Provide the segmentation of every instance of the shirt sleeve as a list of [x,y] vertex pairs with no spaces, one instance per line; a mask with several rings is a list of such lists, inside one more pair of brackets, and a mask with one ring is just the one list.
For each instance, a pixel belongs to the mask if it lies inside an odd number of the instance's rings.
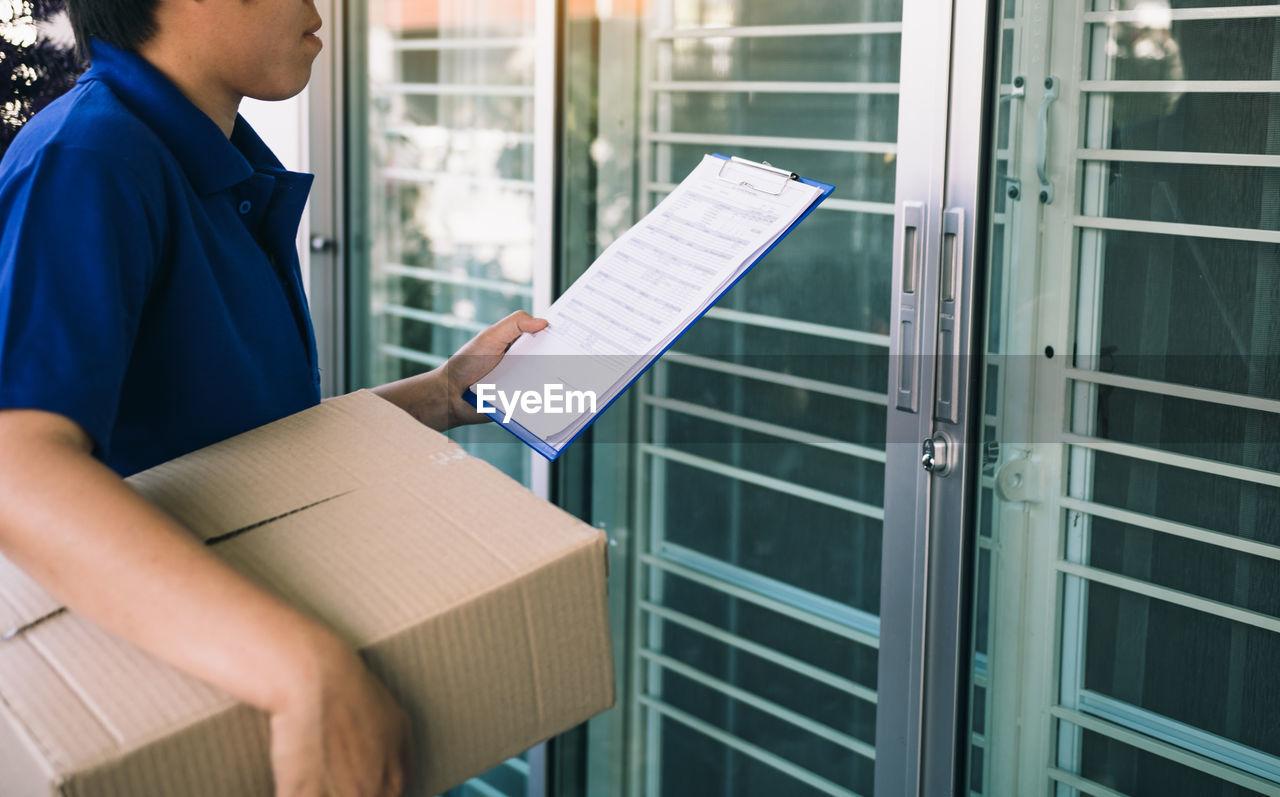
[[93,149],[50,144],[28,165],[0,179],[0,408],[40,409],[60,414],[76,422],[91,436],[99,456],[109,442],[139,321],[158,258],[157,227],[145,195],[144,183],[122,159]]

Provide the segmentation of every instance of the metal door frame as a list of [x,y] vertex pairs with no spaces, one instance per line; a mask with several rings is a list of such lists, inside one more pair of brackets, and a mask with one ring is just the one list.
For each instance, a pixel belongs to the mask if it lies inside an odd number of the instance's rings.
[[[887,455],[876,748],[876,796],[941,795],[963,792],[967,654],[970,555],[968,533],[976,465],[977,416],[969,410],[976,400],[976,300],[982,249],[980,212],[985,213],[989,118],[988,79],[998,9],[984,0],[955,0],[951,3],[909,2],[904,6],[893,275]],[[946,472],[927,473],[921,465],[922,442],[939,434],[949,445],[938,457]],[[944,264],[954,277],[942,280]]]
[[301,137],[309,168],[315,175],[308,212],[303,224],[308,228],[307,252],[302,253],[310,261],[309,300],[316,338],[322,395],[331,396],[349,391],[347,309],[347,243],[345,217],[346,191],[344,128],[346,101],[342,77],[346,56],[348,21],[338,0],[316,0],[317,10],[325,21],[324,50],[316,61],[305,97],[306,107],[303,117],[306,125]]

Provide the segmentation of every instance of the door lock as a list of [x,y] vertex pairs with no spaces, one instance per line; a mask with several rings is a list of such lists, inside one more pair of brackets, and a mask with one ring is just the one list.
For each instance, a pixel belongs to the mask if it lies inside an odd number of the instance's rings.
[[945,476],[950,472],[952,461],[955,455],[955,447],[950,435],[945,432],[936,432],[934,436],[923,441],[922,448],[921,465],[924,470],[937,476]]

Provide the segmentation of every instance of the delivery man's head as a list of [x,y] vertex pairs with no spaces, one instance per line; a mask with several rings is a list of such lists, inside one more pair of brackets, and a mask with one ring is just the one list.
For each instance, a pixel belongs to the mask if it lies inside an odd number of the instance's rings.
[[69,15],[82,55],[90,56],[89,38],[97,38],[116,47],[148,55],[148,51],[163,51],[172,56],[178,54],[188,65],[241,96],[265,100],[281,100],[299,93],[308,82],[312,63],[322,46],[314,34],[322,22],[312,0],[67,0]]

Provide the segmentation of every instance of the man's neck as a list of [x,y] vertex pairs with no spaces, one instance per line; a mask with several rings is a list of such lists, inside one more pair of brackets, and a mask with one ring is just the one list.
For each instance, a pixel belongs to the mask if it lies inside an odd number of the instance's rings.
[[189,55],[176,51],[153,40],[138,48],[138,53],[169,79],[193,104],[213,120],[229,139],[233,130],[241,97],[227,90],[201,73],[199,66]]

